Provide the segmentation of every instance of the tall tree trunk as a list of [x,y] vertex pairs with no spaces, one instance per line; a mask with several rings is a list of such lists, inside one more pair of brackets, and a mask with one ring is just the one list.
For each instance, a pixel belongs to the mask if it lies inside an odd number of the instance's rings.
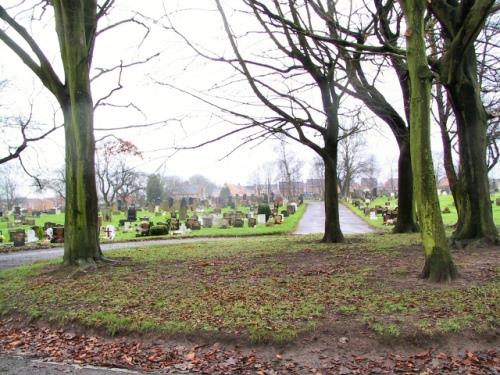
[[456,119],[458,136],[460,160],[460,166],[458,177],[457,209],[460,216],[453,236],[455,240],[466,240],[485,239],[489,242],[498,242],[498,234],[493,218],[489,191],[488,172],[486,157],[487,143],[487,115],[480,97],[480,88],[477,81],[476,64],[476,55],[473,47],[469,47],[463,57],[462,68],[458,78],[445,83],[451,102]]
[[56,26],[66,80],[65,85],[65,95],[58,97],[64,116],[64,121],[66,149],[66,195],[64,263],[68,265],[82,265],[95,264],[96,260],[102,259],[102,253],[99,244],[97,220],[98,210],[98,204],[95,174],[95,141],[93,131],[93,105],[91,93],[89,75],[96,25],[96,4],[94,0],[69,0],[64,2],[60,1],[53,2],[55,12]]
[[339,199],[337,177],[337,154],[335,150],[334,152],[328,152],[323,158],[325,165],[325,190],[324,194],[325,210],[325,226],[324,235],[322,241],[324,242],[331,243],[342,242],[344,239],[340,226],[339,211]]
[[410,142],[408,133],[404,138],[398,140],[399,151],[398,168],[398,215],[397,222],[393,230],[394,233],[409,233],[418,231],[418,226],[415,221],[415,207],[413,197],[413,175],[411,163]]
[[448,246],[441,215],[435,180],[430,141],[430,114],[431,82],[432,76],[427,63],[424,26],[424,16],[427,0],[400,0],[403,6],[407,27],[406,35],[407,39],[407,53],[411,92],[410,107],[410,139],[412,168],[414,177],[414,193],[417,206],[417,212],[421,228],[421,234],[425,256],[425,264],[422,273],[422,277],[435,281],[449,281],[457,275]]

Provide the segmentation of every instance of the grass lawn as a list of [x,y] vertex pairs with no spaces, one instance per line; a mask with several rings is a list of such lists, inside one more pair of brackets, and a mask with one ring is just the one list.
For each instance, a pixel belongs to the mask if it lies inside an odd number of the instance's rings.
[[[298,207],[297,212],[285,218],[282,224],[273,226],[257,225],[252,228],[247,226],[245,221],[245,226],[241,228],[232,227],[225,229],[213,227],[214,228],[203,228],[199,230],[185,232],[181,237],[225,237],[263,235],[271,235],[291,233],[297,226],[305,211],[307,203]],[[120,212],[112,215],[112,222],[103,222],[102,227],[112,223],[117,229],[116,236],[114,241],[123,241],[172,238],[171,234],[164,236],[146,236],[136,237],[136,232],[133,226],[130,232],[123,232],[119,226],[119,219],[126,219],[125,213]],[[64,221],[64,213],[54,215],[44,214],[35,219],[36,225],[42,226],[47,222],[52,222],[58,224],[63,225]],[[157,216],[154,213],[146,211],[137,211],[137,218],[149,217],[152,223],[156,223],[164,221],[169,217],[169,213]],[[12,249],[12,243],[4,243],[10,240],[8,233],[9,229],[6,221],[0,221],[0,230],[5,238],[3,245],[7,251]],[[105,238],[105,233],[101,230],[101,243],[111,242]],[[29,229],[30,227],[26,225],[19,225],[14,228],[20,228]],[[248,208],[240,207],[238,209],[244,212],[248,211]],[[223,211],[231,211],[228,207]],[[9,221],[13,222],[12,216]],[[199,218],[203,217],[200,213]],[[287,207],[282,207],[280,210]]]
[[[450,228],[456,224],[457,218],[457,214],[452,195],[440,195],[439,197],[441,212],[446,208],[451,212],[442,214],[444,225]],[[370,218],[364,215],[365,214],[350,203],[345,203],[352,211],[371,225],[379,229],[388,230],[393,228],[384,225],[382,216],[378,215],[376,220],[370,220]],[[397,205],[397,198],[388,199],[387,197],[379,197],[369,203],[369,207],[373,207],[380,206],[384,207],[386,202],[390,202],[390,207],[394,209]],[[496,199],[500,197],[500,193],[491,194],[491,199],[493,203],[492,207],[494,223],[500,228],[500,206],[496,205]]]
[[104,265],[90,273],[77,272],[68,277],[71,270],[60,268],[57,260],[0,272],[0,312],[5,315],[19,314],[61,325],[73,324],[103,329],[112,334],[127,332],[151,332],[176,337],[187,335],[209,337],[213,340],[234,338],[248,342],[289,342],[305,334],[325,335],[372,336],[383,339],[429,337],[468,332],[477,335],[486,335],[498,330],[500,298],[500,277],[499,248],[456,250],[453,255],[462,277],[450,284],[436,285],[417,278],[424,261],[418,235],[375,235],[349,237],[344,244],[322,244],[317,236],[267,236],[242,240],[190,243],[107,252],[108,257],[121,261],[115,265]]

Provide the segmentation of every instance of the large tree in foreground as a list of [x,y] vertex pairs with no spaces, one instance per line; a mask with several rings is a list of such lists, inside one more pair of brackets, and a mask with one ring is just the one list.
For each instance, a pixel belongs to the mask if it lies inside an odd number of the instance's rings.
[[477,58],[474,43],[493,8],[495,0],[468,0],[456,1],[434,0],[428,3],[429,9],[438,21],[444,41],[442,56],[433,65],[439,76],[440,81],[447,91],[456,122],[460,163],[456,184],[456,204],[459,218],[454,236],[455,240],[487,239],[494,242],[498,241],[498,234],[493,218],[489,193],[488,170],[486,158],[488,143],[487,135],[488,125],[488,116],[482,101],[480,84],[478,79]]
[[425,255],[425,264],[422,273],[422,277],[431,279],[433,281],[449,281],[455,277],[456,271],[449,249],[442,220],[437,192],[432,159],[430,136],[431,110],[431,88],[432,74],[428,66],[426,51],[424,22],[427,0],[400,0],[404,13],[407,25],[406,35],[407,41],[407,54],[410,84],[410,142],[412,166],[414,178],[414,191],[417,208],[417,213],[421,228],[421,234]]
[[[95,0],[52,0],[51,4],[54,12],[54,19],[64,74],[64,81],[58,76],[52,64],[30,33],[0,5],[0,17],[5,26],[0,29],[0,40],[12,50],[54,96],[61,107],[64,123],[66,149],[65,153],[66,165],[66,194],[64,263],[68,265],[86,265],[104,259],[99,245],[97,219],[98,211],[94,161],[95,151],[93,124],[93,102],[91,93],[89,73],[93,54],[98,19],[105,14],[113,1],[107,0],[99,8]],[[18,44],[19,37],[24,45]]]

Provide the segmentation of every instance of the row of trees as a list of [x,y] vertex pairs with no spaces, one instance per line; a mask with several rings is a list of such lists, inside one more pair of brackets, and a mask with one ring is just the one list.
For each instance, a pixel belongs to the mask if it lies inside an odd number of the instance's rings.
[[[327,242],[343,241],[338,212],[339,141],[360,131],[343,120],[352,114],[345,102],[360,101],[385,123],[394,135],[400,151],[398,174],[399,210],[397,232],[416,231],[418,215],[426,256],[425,276],[437,280],[453,278],[454,269],[445,239],[437,201],[429,137],[432,83],[437,82],[446,93],[441,99],[449,108],[455,123],[459,162],[454,193],[460,219],[453,237],[458,240],[484,239],[497,242],[497,232],[492,217],[488,191],[486,149],[496,139],[487,137],[490,117],[498,118],[498,112],[486,112],[481,89],[487,81],[478,78],[489,69],[479,69],[477,47],[488,35],[484,24],[496,22],[495,13],[498,9],[493,0],[431,1],[377,0],[345,3],[332,0],[271,1],[243,0],[237,3],[215,0],[232,52],[230,56],[206,53],[187,43],[201,55],[216,62],[228,64],[247,81],[256,101],[239,103],[252,109],[252,115],[234,110],[235,97],[229,98],[231,104],[218,107],[230,117],[249,120],[249,125],[227,133],[233,135],[241,130],[256,129],[244,142],[279,135],[299,142],[313,150],[323,162],[325,174],[325,232],[323,240]],[[98,24],[113,6],[114,1],[77,0],[55,1],[34,5],[53,9],[64,76],[63,80],[32,36],[4,7],[0,6],[0,18],[7,27],[0,29],[0,40],[15,53],[54,96],[62,109],[66,143],[66,223],[68,227],[64,261],[68,264],[91,264],[102,259],[96,228],[97,202],[94,149],[93,104],[90,86],[90,72]],[[386,97],[381,78],[390,73],[397,77],[405,108],[400,112]],[[231,4],[240,15],[247,15],[255,29],[237,31],[237,27],[246,23],[231,24],[225,8]],[[264,108],[259,116],[254,116],[256,103]],[[255,44],[255,35],[266,35]],[[165,27],[179,32],[170,22]],[[491,42],[488,52],[497,44]],[[443,130],[448,139],[451,133]],[[18,37],[25,42],[17,44]]]
[[[488,114],[483,103],[476,41],[485,41],[485,23],[495,23],[494,15],[498,8],[492,0],[461,1],[408,1],[376,0],[360,3],[352,2],[347,6],[332,0],[319,1],[307,0],[289,2],[246,0],[233,7],[257,21],[257,27],[251,32],[237,29],[239,25],[231,23],[221,0],[216,1],[233,54],[226,56],[196,52],[212,60],[231,64],[248,83],[256,98],[270,113],[258,120],[259,133],[278,133],[310,147],[323,160],[325,167],[325,204],[326,216],[324,241],[335,242],[343,240],[338,217],[338,174],[339,140],[358,131],[342,125],[342,99],[346,96],[357,99],[389,126],[400,149],[398,174],[399,210],[397,232],[416,231],[417,227],[416,216],[421,230],[426,259],[423,276],[438,280],[450,280],[455,273],[445,236],[438,203],[430,143],[431,103],[432,84],[438,82],[446,91],[446,99],[455,122],[459,163],[454,194],[459,218],[454,235],[455,240],[464,241],[480,239],[497,242],[497,232],[492,216],[488,185],[488,168],[486,160],[488,141],[488,117],[498,117],[498,111]],[[390,73],[397,77],[405,107],[402,114],[393,106],[382,88],[382,75]],[[270,44],[265,50],[252,50],[247,39],[264,34]],[[230,115],[242,118],[246,115],[232,111]],[[318,100],[310,99],[316,92]]]

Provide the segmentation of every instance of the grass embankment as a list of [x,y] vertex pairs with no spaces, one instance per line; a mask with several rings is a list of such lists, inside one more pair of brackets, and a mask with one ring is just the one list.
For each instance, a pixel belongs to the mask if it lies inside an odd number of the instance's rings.
[[[248,227],[245,219],[245,226],[240,228],[230,227],[225,229],[216,227],[208,228],[203,227],[199,230],[187,231],[176,237],[235,237],[261,235],[270,235],[285,234],[293,232],[296,228],[306,209],[307,203],[298,207],[296,213],[285,218],[282,224],[269,226],[259,224],[254,227]],[[112,215],[112,221],[102,223],[102,228],[110,224],[115,226],[117,230],[114,241],[110,241],[106,239],[104,231],[101,231],[101,242],[138,241],[153,239],[168,239],[173,237],[172,234],[161,236],[144,236],[136,237],[137,233],[134,226],[127,232],[123,231],[123,228],[119,226],[119,221],[126,218],[125,213],[119,212]],[[42,214],[41,217],[35,219],[36,225],[42,226],[47,222],[52,222],[61,225],[64,223],[64,214],[58,214],[54,215],[46,214]],[[138,220],[135,225],[139,223],[139,218],[148,217],[152,223],[162,222],[171,216],[168,212],[160,215],[147,211],[138,211],[137,216]],[[9,241],[7,221],[0,221],[0,229],[6,238],[5,241]],[[12,243],[5,243],[4,241],[3,245],[8,251],[12,250]],[[238,207],[242,212],[247,213],[249,207]],[[24,225],[20,225],[15,228],[20,228],[29,229],[31,226]],[[226,207],[223,212],[235,211]],[[199,213],[200,221],[203,216],[208,214]],[[36,247],[38,244],[31,244],[30,247]],[[2,249],[2,244],[0,244],[0,252]],[[281,207],[280,211],[287,208]],[[60,243],[54,246],[61,246]]]
[[344,244],[322,244],[317,236],[296,237],[292,236],[249,238],[243,241],[227,240],[108,252],[108,256],[122,260],[121,265],[103,266],[93,273],[77,273],[68,279],[68,269],[61,269],[55,262],[17,268],[0,273],[0,311],[4,314],[26,314],[33,319],[41,319],[59,324],[74,323],[84,326],[102,328],[113,334],[120,332],[155,332],[172,335],[207,334],[212,337],[241,338],[254,342],[291,340],[301,334],[319,328],[332,332],[347,332],[351,336],[368,334],[383,337],[431,335],[465,331],[486,332],[498,329],[500,298],[500,269],[497,248],[462,251],[453,254],[463,277],[452,284],[434,285],[417,279],[423,260],[418,235],[376,235],[351,237]]
[[[450,227],[454,226],[456,223],[458,218],[452,195],[440,195],[439,198],[441,211],[448,209],[450,213],[442,213],[443,222],[445,226]],[[376,220],[371,220],[369,216],[364,215],[364,213],[349,202],[343,202],[348,207],[358,216],[377,229],[392,230],[392,226],[387,226],[383,224],[383,219],[381,215],[377,215]],[[390,208],[393,209],[397,206],[397,198],[377,197],[376,199],[372,200],[368,207],[374,208],[377,206],[385,206],[386,202],[390,203]],[[496,204],[496,199],[500,197],[500,193],[496,193],[490,196],[493,202],[492,209],[494,221],[498,228],[500,225],[500,206]],[[367,206],[364,203],[363,206]]]

